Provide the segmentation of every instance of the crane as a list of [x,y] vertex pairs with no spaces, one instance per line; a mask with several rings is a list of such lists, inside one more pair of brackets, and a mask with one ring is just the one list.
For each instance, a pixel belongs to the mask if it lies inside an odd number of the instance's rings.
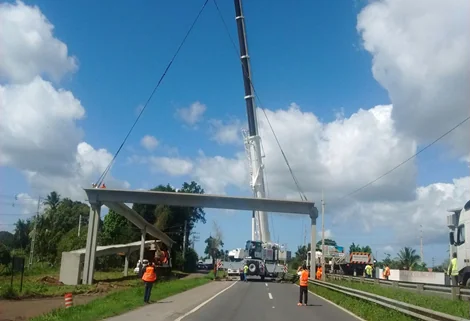
[[[245,20],[243,13],[241,0],[234,0],[237,27],[239,42],[242,71],[244,87],[244,97],[248,120],[248,130],[243,131],[244,137],[244,142],[250,166],[250,185],[255,198],[266,198],[264,171],[262,159],[262,150],[261,140],[258,129],[254,90],[251,79],[250,58],[248,53],[248,49],[245,24]],[[272,243],[270,233],[268,221],[268,213],[264,211],[254,211],[252,214],[252,229],[251,240],[246,241],[245,251],[238,249],[231,251],[229,255],[240,260],[244,259],[245,263],[249,268],[248,275],[259,276],[263,279],[268,276],[274,277],[284,269],[277,264],[280,258],[280,247],[277,243]]]

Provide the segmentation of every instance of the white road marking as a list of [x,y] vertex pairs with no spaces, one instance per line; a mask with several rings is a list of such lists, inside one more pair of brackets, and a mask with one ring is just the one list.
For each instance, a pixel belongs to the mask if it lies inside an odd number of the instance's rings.
[[268,293],[268,297],[270,298],[271,301],[273,298],[273,297],[271,293]]
[[175,321],[180,321],[184,318],[200,309],[205,305],[221,294],[235,285],[235,284],[239,282],[237,281],[233,283],[226,288],[216,294],[210,298],[194,308],[190,311],[186,313],[174,320]]
[[265,285],[266,286],[268,287],[268,284],[266,282]]

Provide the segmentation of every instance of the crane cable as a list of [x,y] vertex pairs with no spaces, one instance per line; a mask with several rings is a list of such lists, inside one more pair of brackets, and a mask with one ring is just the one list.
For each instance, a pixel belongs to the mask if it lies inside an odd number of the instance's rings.
[[[300,184],[293,171],[286,155],[280,143],[272,125],[263,107],[262,110],[278,146],[291,175],[292,178],[298,190],[301,200],[306,201],[308,200],[302,189]],[[230,33],[229,29],[221,12],[217,4],[216,0],[213,0],[213,4],[214,3],[220,18],[225,28],[225,30],[232,44],[239,61],[243,67],[243,65],[238,53],[236,45]],[[263,106],[261,101],[257,93],[254,85],[247,71],[242,67],[243,72],[245,76],[249,81],[251,85],[254,92],[256,98],[260,106]]]
[[124,139],[117,151],[110,162],[96,182],[96,186],[99,187],[102,183],[111,168],[111,167],[122,148],[142,115],[152,98],[154,94],[161,84],[167,73],[180,51],[194,27],[199,19],[209,0],[205,0],[203,5],[187,32],[173,56],[169,62],[163,73],[160,78],[140,112],[137,117]]

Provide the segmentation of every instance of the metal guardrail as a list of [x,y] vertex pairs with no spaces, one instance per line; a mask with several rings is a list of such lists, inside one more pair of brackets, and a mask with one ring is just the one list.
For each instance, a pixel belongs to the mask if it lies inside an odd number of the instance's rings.
[[402,302],[389,298],[355,289],[344,287],[336,284],[314,280],[309,280],[310,283],[314,285],[324,287],[328,289],[360,299],[364,300],[395,310],[424,321],[468,321],[460,317],[459,317],[413,305]]
[[396,281],[374,278],[356,277],[352,276],[326,273],[326,277],[332,279],[353,281],[366,284],[370,284],[389,287],[395,287],[419,293],[423,293],[429,295],[435,295],[444,297],[455,300],[470,300],[470,290],[465,288],[448,286],[435,284],[416,283],[412,282]]

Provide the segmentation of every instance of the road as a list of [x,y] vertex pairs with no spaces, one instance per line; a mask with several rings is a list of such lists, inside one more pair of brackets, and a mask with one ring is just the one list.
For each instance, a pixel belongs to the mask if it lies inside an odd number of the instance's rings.
[[238,282],[231,286],[225,291],[201,307],[188,314],[181,317],[182,321],[267,321],[273,320],[280,321],[298,320],[305,321],[347,321],[358,320],[358,318],[330,303],[310,293],[307,307],[298,307],[299,287],[289,283],[263,282],[259,280],[254,280],[247,282]]
[[106,321],[222,321],[268,321],[272,320],[279,321],[291,321],[295,320],[306,321],[350,321],[359,319],[342,309],[310,293],[307,307],[297,307],[299,292],[299,287],[289,283],[263,282],[259,280],[253,280],[246,283],[239,281],[235,282],[225,281],[213,282],[169,297],[157,302],[117,316],[111,317]]

